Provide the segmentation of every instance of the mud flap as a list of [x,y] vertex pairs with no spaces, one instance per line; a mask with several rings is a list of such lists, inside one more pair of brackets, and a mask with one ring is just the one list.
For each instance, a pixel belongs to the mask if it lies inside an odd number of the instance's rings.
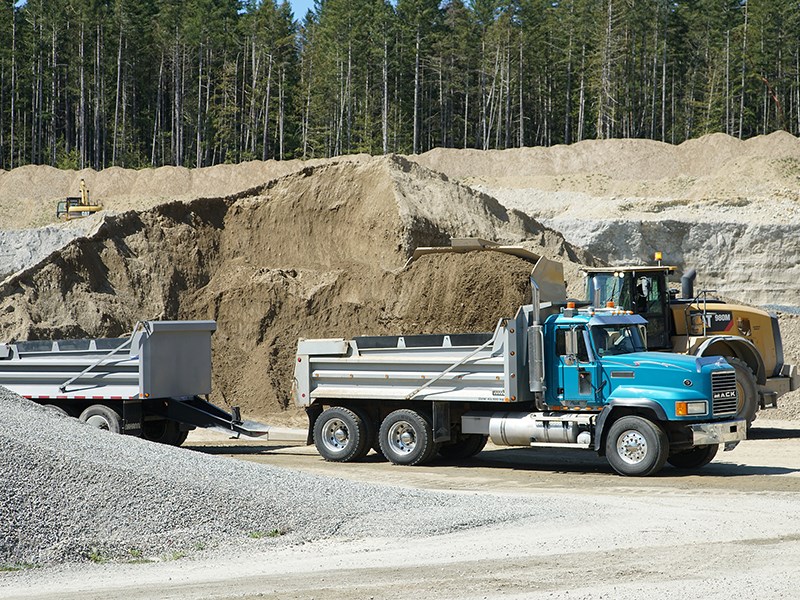
[[450,422],[450,405],[446,402],[433,402],[433,424],[432,422],[435,443],[451,441]]

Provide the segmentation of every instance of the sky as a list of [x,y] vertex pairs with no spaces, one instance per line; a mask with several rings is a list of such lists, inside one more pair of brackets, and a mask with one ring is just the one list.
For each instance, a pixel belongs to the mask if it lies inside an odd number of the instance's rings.
[[295,19],[302,20],[305,16],[308,10],[313,8],[314,4],[314,0],[290,0],[290,2]]

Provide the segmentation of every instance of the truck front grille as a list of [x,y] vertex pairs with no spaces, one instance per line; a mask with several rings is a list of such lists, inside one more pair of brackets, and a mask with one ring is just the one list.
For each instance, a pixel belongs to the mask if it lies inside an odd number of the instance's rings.
[[738,396],[737,392],[735,371],[731,370],[717,371],[712,373],[712,396],[713,416],[722,415],[735,414],[737,409],[737,402]]

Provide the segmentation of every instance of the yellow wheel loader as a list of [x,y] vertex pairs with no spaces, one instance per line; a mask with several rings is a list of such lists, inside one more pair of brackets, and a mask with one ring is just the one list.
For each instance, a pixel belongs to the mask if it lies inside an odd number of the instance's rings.
[[80,185],[81,191],[80,196],[67,198],[58,202],[57,207],[56,215],[58,219],[67,220],[67,221],[92,215],[103,208],[101,204],[97,203],[91,203],[89,199],[89,191],[86,186],[84,179],[81,179]]

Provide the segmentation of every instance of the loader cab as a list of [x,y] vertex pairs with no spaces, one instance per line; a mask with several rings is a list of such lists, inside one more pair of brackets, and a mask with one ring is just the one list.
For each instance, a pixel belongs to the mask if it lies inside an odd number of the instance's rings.
[[671,312],[669,308],[670,297],[667,282],[667,276],[675,271],[675,267],[662,266],[652,267],[619,267],[608,269],[586,269],[587,297],[596,306],[603,306],[612,301],[616,307],[644,317],[647,321],[647,350],[664,350],[671,349]]

